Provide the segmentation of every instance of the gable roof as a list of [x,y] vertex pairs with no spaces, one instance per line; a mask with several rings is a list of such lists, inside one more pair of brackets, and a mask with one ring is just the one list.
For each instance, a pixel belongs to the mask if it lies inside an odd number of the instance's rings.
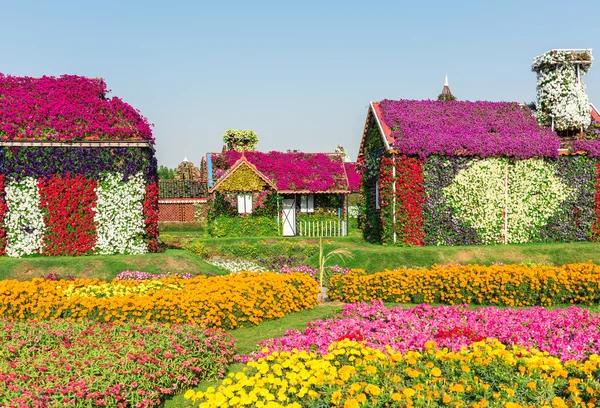
[[376,120],[386,149],[403,154],[424,156],[433,155],[471,155],[484,157],[493,156],[509,156],[521,158],[538,157],[557,157],[560,140],[557,134],[538,124],[529,110],[517,103],[477,101],[454,101],[450,102],[426,100],[385,100],[371,103],[361,146],[361,155],[370,116]]
[[240,158],[226,171],[224,175],[220,177],[214,185],[209,190],[210,193],[216,191],[220,185],[232,176],[240,167],[245,166],[252,170],[252,171],[268,185],[273,189],[277,191],[277,188],[270,179],[257,169],[256,166],[249,162],[243,153]]
[[145,141],[154,142],[150,125],[147,120],[137,110],[117,97],[106,98],[108,91],[105,83],[102,79],[68,75],[58,77],[46,76],[39,78],[9,76],[0,73],[0,141],[25,140],[50,141],[91,141],[95,140],[132,141]]
[[[280,152],[272,151],[270,152],[245,152],[244,156],[248,163],[254,166],[257,172],[261,174],[269,180],[279,193],[348,193],[348,178],[346,174],[342,155],[338,153],[320,153]],[[230,173],[230,169],[240,162],[243,153],[233,151],[228,151],[221,153],[210,153],[212,164],[212,178],[217,181],[211,191]]]
[[600,122],[600,111],[591,103],[590,102],[591,113],[592,119],[597,122]]

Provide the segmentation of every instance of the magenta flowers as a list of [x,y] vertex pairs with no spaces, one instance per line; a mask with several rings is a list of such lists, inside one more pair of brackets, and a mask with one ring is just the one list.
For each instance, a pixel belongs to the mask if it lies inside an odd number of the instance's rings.
[[501,309],[490,307],[469,310],[462,306],[438,306],[420,305],[410,309],[399,307],[387,309],[381,301],[370,303],[346,305],[340,315],[328,320],[318,320],[310,323],[307,329],[302,332],[290,329],[283,337],[267,340],[259,345],[272,351],[310,350],[324,353],[330,344],[350,335],[362,339],[369,346],[382,349],[387,345],[400,352],[423,349],[426,341],[435,341],[442,347],[456,350],[482,338],[495,338],[507,345],[516,345],[545,351],[564,360],[574,359],[581,360],[594,353],[600,353],[600,315],[591,313],[585,309],[574,307],[563,310],[549,310],[539,307],[527,309]]
[[0,140],[145,140],[154,141],[150,125],[145,117],[137,110],[117,97],[106,98],[108,91],[103,80],[70,75],[55,77],[46,76],[39,78],[7,76],[0,73]]
[[499,156],[506,156],[524,159],[534,157],[557,157],[560,143],[559,138],[554,132],[538,124],[528,108],[521,106],[517,103],[480,101],[476,102],[464,101],[443,102],[428,100],[421,101],[413,100],[382,100],[380,104],[383,121],[392,131],[392,135],[395,139],[394,146],[401,154],[416,155],[423,157],[431,155],[464,155],[484,157]]

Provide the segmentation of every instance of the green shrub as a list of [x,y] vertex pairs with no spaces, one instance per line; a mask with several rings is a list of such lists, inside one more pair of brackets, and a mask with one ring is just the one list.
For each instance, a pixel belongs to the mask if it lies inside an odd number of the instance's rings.
[[279,235],[279,226],[276,219],[272,217],[250,216],[238,216],[232,217],[222,216],[218,216],[210,223],[210,235],[217,237],[246,237],[275,236]]

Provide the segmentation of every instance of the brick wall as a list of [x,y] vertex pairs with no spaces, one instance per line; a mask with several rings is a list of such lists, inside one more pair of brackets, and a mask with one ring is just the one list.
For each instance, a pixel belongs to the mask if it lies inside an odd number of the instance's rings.
[[202,218],[205,211],[199,211],[199,214],[196,214],[196,210],[206,206],[206,199],[159,199],[159,222],[169,221],[170,222],[192,222],[203,221]]

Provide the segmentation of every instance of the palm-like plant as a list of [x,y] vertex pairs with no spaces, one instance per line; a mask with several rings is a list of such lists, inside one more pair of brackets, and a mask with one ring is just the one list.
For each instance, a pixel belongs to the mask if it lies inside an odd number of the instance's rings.
[[319,299],[318,297],[319,303],[323,303],[324,299],[323,289],[324,285],[323,284],[325,272],[325,265],[328,260],[334,256],[338,256],[343,262],[346,259],[352,259],[353,255],[350,251],[343,249],[335,249],[324,255],[323,251],[322,238],[320,238],[319,243]]

